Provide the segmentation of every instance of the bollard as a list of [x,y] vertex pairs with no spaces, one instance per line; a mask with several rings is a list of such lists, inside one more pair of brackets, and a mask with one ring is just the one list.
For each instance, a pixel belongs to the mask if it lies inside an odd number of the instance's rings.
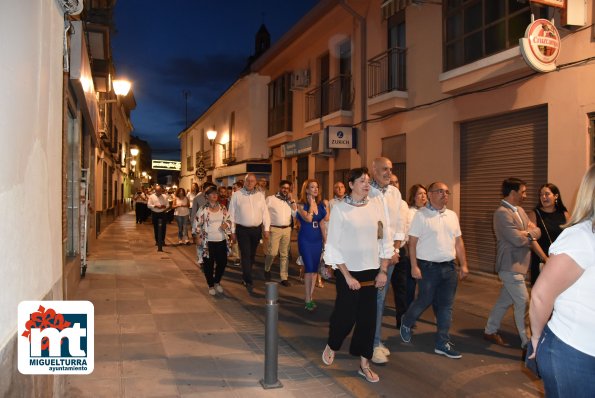
[[260,382],[264,389],[282,388],[283,386],[278,379],[278,303],[278,284],[275,282],[265,282],[266,290],[266,303],[265,348],[265,361],[264,378]]
[[158,245],[158,251],[161,252],[163,251],[162,246],[164,239],[162,231],[163,221],[162,217],[161,216],[157,218],[158,229],[157,233]]

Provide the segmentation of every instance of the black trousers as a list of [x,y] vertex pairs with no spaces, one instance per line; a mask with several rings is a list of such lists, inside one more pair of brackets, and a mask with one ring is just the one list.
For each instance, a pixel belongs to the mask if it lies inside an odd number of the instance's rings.
[[135,211],[136,221],[137,223],[141,223],[145,221],[146,217],[147,208],[147,204],[145,203],[141,203],[137,202],[136,204],[135,202]]
[[161,230],[162,244],[166,243],[165,242],[166,230],[167,221],[166,218],[166,213],[164,212],[158,213],[160,212],[152,212],[152,221],[154,229],[154,235],[156,244],[160,243],[159,242],[158,240],[159,226],[159,220],[161,220]]
[[240,258],[242,269],[242,275],[243,281],[247,284],[252,284],[252,267],[255,261],[256,250],[262,236],[262,225],[255,227],[246,227],[238,224],[236,227],[236,235],[240,252]]
[[[212,287],[220,282],[224,273],[227,263],[227,244],[225,240],[217,242],[207,242],[208,246],[209,258],[203,257],[203,270],[208,286]],[[214,270],[214,276],[212,275]]]
[[[373,353],[373,347],[376,323],[376,307],[377,289],[373,286],[362,287],[358,290],[350,290],[343,275],[339,270],[335,270],[337,294],[333,311],[330,318],[329,335],[327,343],[333,351],[338,351],[347,335],[354,329],[349,350],[351,355],[361,356],[371,360]],[[353,277],[359,281],[374,281],[379,269],[372,269],[358,272],[350,272]]]
[[399,327],[402,315],[406,312],[409,306],[414,300],[417,281],[411,276],[411,263],[407,251],[401,248],[399,254],[399,261],[396,265],[391,278],[391,282],[394,298],[396,310],[396,320]]

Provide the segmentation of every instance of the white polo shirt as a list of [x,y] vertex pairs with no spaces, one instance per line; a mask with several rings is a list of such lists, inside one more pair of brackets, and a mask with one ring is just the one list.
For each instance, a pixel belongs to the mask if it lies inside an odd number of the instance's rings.
[[441,212],[424,207],[418,210],[413,217],[409,231],[409,236],[418,237],[416,249],[416,258],[419,259],[434,262],[444,262],[454,260],[456,257],[455,244],[456,238],[462,235],[457,214],[447,208]]
[[370,187],[370,191],[368,195],[369,199],[377,198],[382,202],[387,220],[389,224],[389,230],[390,236],[393,241],[403,241],[405,237],[403,229],[403,221],[401,217],[401,204],[402,200],[400,192],[397,188],[389,184],[385,193],[384,194],[378,189],[372,186]]

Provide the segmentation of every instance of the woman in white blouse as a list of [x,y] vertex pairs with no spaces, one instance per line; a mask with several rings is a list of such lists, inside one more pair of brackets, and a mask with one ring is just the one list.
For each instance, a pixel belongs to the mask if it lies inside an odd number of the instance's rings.
[[188,244],[188,236],[187,232],[189,224],[189,219],[190,209],[189,211],[191,205],[184,189],[180,187],[177,190],[173,199],[172,206],[174,210],[174,217],[177,223],[178,227],[178,244]]
[[[383,205],[378,199],[367,199],[370,188],[370,178],[366,167],[350,170],[348,182],[351,193],[333,207],[330,218],[324,257],[325,263],[331,265],[335,270],[337,295],[333,312],[330,319],[328,342],[321,357],[326,366],[333,363],[335,351],[339,350],[345,338],[354,329],[349,350],[350,354],[360,357],[360,366],[357,372],[369,382],[379,382],[379,376],[370,369],[369,361],[373,354],[373,343],[375,331],[377,289],[382,289],[386,285],[388,261],[394,253],[393,242],[388,232]],[[378,257],[382,259],[380,266]]]
[[197,243],[199,250],[199,255],[202,259],[203,263],[203,270],[209,289],[209,294],[224,293],[220,283],[226,267],[229,247],[229,236],[231,232],[231,223],[229,214],[226,208],[218,202],[218,196],[217,187],[213,186],[209,186],[204,193],[207,200],[206,204],[197,211],[193,233],[197,235]]
[[[534,286],[531,293],[530,315],[532,335],[531,342],[536,354],[537,366],[544,383],[546,397],[595,397],[595,383],[593,379],[595,371],[595,166],[594,164],[584,176],[577,195],[577,200],[572,216],[565,229],[550,247],[548,263],[541,273]],[[536,357],[534,352],[528,359]]]

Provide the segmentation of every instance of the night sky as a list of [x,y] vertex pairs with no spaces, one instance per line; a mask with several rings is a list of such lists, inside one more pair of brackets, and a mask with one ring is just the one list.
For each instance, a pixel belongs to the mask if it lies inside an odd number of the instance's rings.
[[114,15],[116,32],[112,39],[113,54],[117,77],[123,77],[132,81],[137,107],[132,113],[133,134],[149,142],[153,151],[153,158],[179,160],[179,142],[177,135],[186,128],[185,103],[184,91],[189,91],[188,104],[188,125],[193,123],[237,78],[246,65],[248,57],[254,53],[254,36],[263,22],[271,35],[272,45],[316,4],[318,0],[251,0],[247,1],[231,0],[224,1],[180,0],[157,1],[153,0],[119,0],[116,5]]

